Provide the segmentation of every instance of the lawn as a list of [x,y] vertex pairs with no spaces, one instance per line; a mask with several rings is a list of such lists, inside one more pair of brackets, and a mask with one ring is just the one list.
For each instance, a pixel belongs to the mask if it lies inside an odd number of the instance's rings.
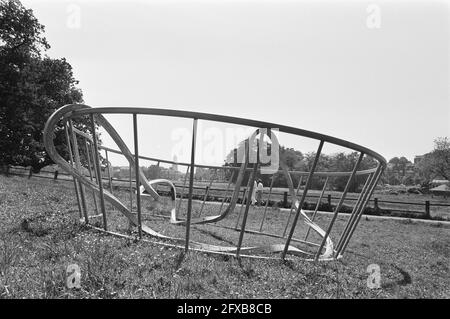
[[[368,207],[374,208],[374,198],[378,199],[378,207],[382,210],[381,214],[395,216],[422,218],[426,218],[425,213],[425,202],[430,201],[430,218],[437,220],[450,220],[450,198],[444,196],[429,194],[400,193],[396,195],[387,193],[385,189],[379,187],[375,191],[371,201],[369,202]],[[212,200],[221,201],[226,192],[228,183],[224,182],[218,182],[198,181],[196,180],[194,184],[194,197],[204,199],[206,192],[206,187],[211,186],[211,190],[208,193],[208,200]],[[284,192],[288,192],[287,188],[274,187],[269,199],[269,185],[266,186],[262,197],[264,201],[270,199],[271,205],[282,205]],[[322,204],[328,201],[327,195],[331,195],[330,203],[334,207],[338,202],[342,193],[337,191],[333,191],[327,190],[322,199]],[[322,190],[309,189],[306,199],[307,203],[316,203]],[[355,200],[359,195],[359,193],[348,193],[343,204],[348,207],[353,207]],[[183,194],[186,198],[187,188],[183,188],[183,184],[188,185],[188,183],[184,183],[184,179],[175,181],[177,188],[177,195]],[[129,189],[129,182],[122,180],[114,180],[113,184],[114,188]],[[40,178],[53,179],[54,174],[47,169],[36,175],[31,178]],[[21,167],[12,167],[10,173],[28,176],[28,169]],[[59,174],[58,179],[70,181],[71,175]],[[107,176],[104,176],[104,182],[108,181]],[[301,194],[303,189],[303,185],[298,192]],[[132,187],[136,186],[133,181]],[[234,189],[232,185],[229,189]]]
[[[403,221],[362,219],[343,258],[338,261],[314,263],[295,258],[288,262],[242,258],[240,262],[234,257],[191,252],[184,256],[179,249],[165,247],[146,242],[107,235],[85,226],[78,221],[78,210],[72,183],[34,178],[0,176],[0,297],[5,298],[450,298],[450,292],[450,229],[442,224],[426,225]],[[224,245],[235,244],[239,235],[237,231],[209,225],[193,227],[192,240]],[[144,203],[144,221],[162,233],[183,236],[184,227],[169,225],[167,219],[153,215],[149,203]],[[263,230],[279,233],[284,227],[288,213],[270,209]],[[66,287],[67,267],[76,263],[81,269],[81,289],[70,289]],[[371,263],[379,265],[381,273],[381,287],[373,290],[367,287],[368,267]],[[127,232],[127,221],[117,213],[108,208],[110,227],[114,230]],[[282,239],[245,234],[244,245],[284,242]],[[263,209],[250,209],[248,227],[259,228]],[[234,227],[239,207],[219,225]],[[217,207],[207,204],[201,215],[216,213]],[[341,229],[346,221],[344,216],[338,218],[335,230]],[[323,215],[317,221],[322,227],[329,222],[329,216]],[[303,237],[305,229],[299,224],[294,236]],[[194,203],[194,216],[199,213],[201,202]],[[127,205],[127,193],[117,193]],[[92,197],[87,198],[92,213],[94,208]]]
[[[382,189],[376,189],[368,206],[374,208],[374,198],[378,198],[379,208],[383,210],[387,210],[387,215],[408,217],[413,216],[416,218],[423,218],[425,214],[425,202],[430,201],[430,215],[432,219],[439,220],[450,220],[450,198],[443,196],[427,194],[400,193],[396,195],[387,193]],[[212,189],[208,192],[208,199],[211,200],[215,199],[221,201],[226,191],[228,183],[214,183],[195,181],[193,194],[200,198],[204,198],[207,186],[211,186]],[[280,204],[283,200],[285,192],[289,192],[288,188],[274,187],[269,198],[269,185],[266,185],[262,198],[265,202],[268,198],[272,202]],[[331,205],[335,206],[339,202],[342,192],[327,190],[322,199],[323,204],[327,202],[327,196],[331,194]],[[310,189],[307,194],[306,201],[312,203],[316,203],[322,190]],[[348,193],[343,204],[349,207],[353,207],[360,193]],[[177,189],[177,194],[183,193],[185,197],[187,193],[187,187],[183,190],[183,181],[176,181]],[[114,187],[128,188],[130,183],[122,181],[113,181]],[[303,185],[299,190],[295,190],[301,195],[304,188]],[[230,190],[231,191],[234,185],[231,185]],[[189,184],[185,183],[186,187]]]

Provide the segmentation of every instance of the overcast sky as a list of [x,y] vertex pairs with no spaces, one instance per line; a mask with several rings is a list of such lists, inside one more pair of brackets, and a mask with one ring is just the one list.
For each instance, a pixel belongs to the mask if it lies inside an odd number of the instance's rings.
[[[388,159],[394,156],[405,156],[411,160],[417,155],[431,151],[435,137],[450,136],[449,63],[449,9],[446,1],[185,1],[47,1],[28,0],[22,1],[46,27],[46,37],[52,47],[47,53],[52,57],[65,57],[73,67],[86,104],[93,106],[142,106],[170,108],[220,114],[262,120],[311,130],[349,140],[375,150]],[[132,141],[130,126],[132,117],[116,117],[111,119],[126,140]],[[143,152],[151,157],[154,147],[165,148],[165,144],[151,142],[147,131]],[[154,125],[164,134],[169,134],[160,122]],[[178,122],[177,127],[191,124]]]

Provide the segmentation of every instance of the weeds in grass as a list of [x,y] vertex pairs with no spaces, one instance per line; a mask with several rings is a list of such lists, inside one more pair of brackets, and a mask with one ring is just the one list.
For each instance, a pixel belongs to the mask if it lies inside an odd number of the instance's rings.
[[14,241],[9,238],[7,238],[8,234],[0,234],[0,276],[4,276],[7,271],[13,266],[14,266],[19,257],[19,250],[20,248],[18,243]]
[[[362,220],[344,258],[344,262],[312,263],[299,260],[285,262],[261,260],[237,259],[227,255],[216,255],[191,252],[185,255],[182,250],[167,248],[134,240],[103,235],[79,223],[77,206],[73,193],[73,185],[66,186],[61,182],[56,189],[53,183],[16,178],[4,178],[0,177],[0,207],[0,298],[216,298],[377,298],[408,297],[449,298],[448,264],[450,259],[448,228],[393,221],[382,221],[373,220],[369,223]],[[366,287],[367,276],[366,267],[373,263],[381,264],[382,288],[372,290]],[[78,264],[81,271],[81,288],[69,289],[66,285],[67,275],[66,271],[69,264]],[[202,235],[222,242],[234,240],[236,233],[212,232],[220,238],[213,238],[206,231]],[[279,210],[267,210],[271,223],[277,220]],[[100,218],[96,225],[102,227]]]

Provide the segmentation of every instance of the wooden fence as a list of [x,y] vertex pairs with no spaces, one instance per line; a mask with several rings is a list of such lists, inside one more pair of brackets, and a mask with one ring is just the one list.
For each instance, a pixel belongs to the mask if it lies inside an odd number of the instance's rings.
[[[381,211],[386,210],[414,214],[418,214],[421,218],[432,219],[430,212],[432,207],[445,207],[449,208],[450,204],[439,203],[428,200],[411,202],[387,200],[381,200],[377,197],[374,197],[369,200],[369,205],[376,211]],[[51,171],[41,170],[39,174],[34,174],[31,169],[20,167],[7,167],[4,173],[8,175],[26,176],[29,178],[34,177],[66,181],[73,181],[72,175],[57,171],[59,170]],[[202,185],[200,186],[193,186],[194,194],[198,196],[203,194],[206,200],[216,200],[223,197],[224,188],[211,187]],[[288,192],[273,190],[271,194],[271,199],[284,207],[290,207],[288,200]],[[115,188],[119,188],[124,187],[129,190],[129,180],[125,179],[111,178]],[[325,198],[327,203],[330,207],[333,205],[333,200],[339,200],[340,197],[329,194]],[[320,194],[313,194],[309,193],[306,199],[312,199],[319,198]],[[356,197],[347,196],[345,200],[346,203],[350,202],[357,201]],[[174,183],[177,189],[177,193],[184,187],[183,184]],[[380,207],[380,203],[382,205],[388,204],[394,205],[397,207]],[[109,182],[109,178],[106,175],[101,177],[105,182]],[[242,187],[241,192],[244,193],[245,187]],[[410,209],[412,205],[417,209]]]

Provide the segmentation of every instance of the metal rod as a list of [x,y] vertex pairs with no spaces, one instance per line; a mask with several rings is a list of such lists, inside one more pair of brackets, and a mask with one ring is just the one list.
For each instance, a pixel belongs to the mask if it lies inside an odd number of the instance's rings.
[[219,211],[219,215],[221,213],[224,203],[227,197],[230,186],[236,172],[236,171],[233,170],[233,171],[227,186],[224,197],[223,197]]
[[79,109],[73,109],[72,104],[68,106],[72,115],[82,115],[92,113],[112,114],[135,113],[151,115],[157,115],[188,118],[229,123],[253,127],[259,127],[263,128],[276,127],[278,131],[323,141],[355,150],[359,152],[363,152],[375,158],[386,165],[386,160],[379,154],[362,146],[330,136],[325,135],[314,132],[268,122],[258,121],[246,118],[238,118],[197,112],[185,111],[180,111],[165,109],[149,108],[127,107],[97,107],[93,108],[81,106]]
[[[160,161],[158,161],[157,164],[157,172],[156,172],[157,174],[156,178],[159,178],[159,171],[160,165]],[[156,184],[154,188],[155,190],[156,193],[158,190],[158,188],[159,184]]]
[[295,206],[295,202],[296,198],[294,198],[291,203],[291,205],[288,217],[283,233],[283,237],[285,237],[287,231],[292,215],[293,210]]
[[[132,167],[130,162],[129,164],[129,191],[130,209],[129,209],[131,216],[133,213],[133,201],[132,182]],[[131,234],[134,226],[131,220],[129,218],[128,223],[128,232]]]
[[281,257],[284,260],[289,247],[290,242],[294,233],[301,209],[305,200],[308,190],[312,181],[313,175],[318,162],[324,144],[324,140],[321,140],[312,166],[311,167],[307,180],[304,191],[303,191],[301,199],[299,203],[299,208],[298,206],[297,211],[293,221],[293,225],[292,225],[283,251]]
[[94,166],[95,161],[94,148],[92,144],[89,144],[90,148],[90,156],[92,156],[92,163],[94,171],[94,175],[93,175],[97,183],[97,184],[101,182],[101,178],[100,180],[98,176],[97,177],[97,172],[95,168],[95,164]]
[[[92,144],[93,143],[89,143],[89,149],[90,151],[89,156],[92,156],[92,163],[94,172],[93,176],[95,179],[97,184],[101,183],[103,181],[98,177],[97,172],[95,168],[94,162],[95,162],[94,148]],[[97,210],[97,215],[98,213],[98,203],[96,204]]]
[[[132,213],[133,209],[133,199],[132,182],[132,166],[130,162],[129,167],[129,185],[130,203],[130,213]],[[130,228],[131,230],[131,227]]]
[[[250,184],[251,177],[252,172],[251,172],[248,179],[246,188],[244,190],[240,207],[238,215],[236,222],[235,228],[237,229],[239,224],[240,217],[242,213],[242,208],[243,210],[244,205],[247,201],[247,196]],[[245,170],[243,173],[245,177]],[[246,143],[248,143],[248,140],[246,140]]]
[[300,176],[298,186],[296,192],[295,199],[292,201],[290,211],[288,217],[288,219],[285,226],[283,233],[283,237],[285,237],[287,229],[288,229],[289,224],[292,217],[292,213],[295,206],[296,195],[297,197],[303,180],[303,176]]
[[[79,152],[77,138],[73,130],[73,124],[71,119],[69,119],[69,132],[71,133],[72,139],[73,152],[75,160],[75,163],[77,171],[81,174],[83,174]],[[80,195],[84,218],[85,218],[85,222],[88,224],[89,220],[87,212],[87,207],[85,195],[84,186],[81,182],[82,181],[78,181],[79,187],[79,193]]]
[[236,222],[235,228],[238,229],[239,222],[241,214],[242,214],[242,210],[246,202],[247,191],[247,187],[243,192],[243,195],[239,211]]
[[369,185],[374,177],[374,174],[369,174],[366,180],[359,196],[358,197],[357,201],[354,206],[350,217],[348,220],[344,230],[342,233],[337,245],[336,246],[336,252],[338,256],[338,254],[340,249],[347,236],[348,231],[356,218],[359,211],[359,207],[362,203],[364,200],[368,185]]
[[[312,221],[314,222],[315,218],[319,208],[321,202],[326,189],[328,183],[329,177],[327,177],[317,203],[313,214],[311,220]],[[304,239],[306,242],[309,235],[311,227],[309,226],[308,225],[308,229]]]
[[298,197],[299,190],[302,183],[303,177],[304,176],[300,176],[298,186],[296,191],[296,195],[295,194],[294,198],[291,203],[291,206],[287,221],[283,232],[283,237],[285,237],[290,221],[292,217],[292,213],[295,206],[296,197],[297,195]]
[[185,249],[186,254],[189,248],[190,230],[191,222],[192,204],[193,184],[194,180],[195,158],[196,143],[197,125],[198,120],[194,118],[193,123],[192,141],[191,150],[190,174],[189,188],[188,203],[186,221],[186,232]]
[[186,172],[183,184],[182,190],[180,196],[180,198],[178,204],[177,211],[181,210],[180,209],[182,200],[184,195],[184,191],[187,180],[187,179],[189,172],[190,166],[188,166],[186,170]]
[[[64,126],[64,128],[66,137],[66,141],[69,153],[69,157],[72,167],[74,167],[74,162],[69,135],[68,130],[67,124],[65,121]],[[72,175],[77,200],[77,204],[79,209],[79,217],[82,218],[83,216],[82,208],[79,193],[78,188],[78,184],[75,177]]]
[[341,248],[341,252],[342,254],[345,250],[356,228],[356,227],[360,220],[366,206],[377,184],[379,179],[381,176],[383,169],[382,171],[381,166],[379,172],[375,173],[376,177],[373,180],[370,186],[370,188],[366,197],[364,200],[363,204],[362,204],[358,213],[358,215],[355,221],[352,225],[348,235],[344,243]]
[[91,126],[92,133],[93,137],[94,155],[94,161],[95,165],[99,188],[100,194],[100,204],[103,217],[103,221],[104,229],[107,230],[107,222],[105,204],[103,189],[102,177],[101,172],[99,154],[96,130],[94,118],[94,114],[90,114]]
[[243,220],[241,226],[239,238],[236,253],[236,257],[239,258],[239,256],[243,240],[249,209],[251,202],[251,198],[254,187],[254,182],[256,175],[258,167],[258,163],[254,164],[254,165],[251,177],[250,187],[248,192],[246,205],[244,213]]
[[[113,195],[113,187],[111,174],[110,169],[110,164],[108,156],[108,150],[105,150],[106,164],[107,165],[106,167],[108,175],[109,184],[109,188],[112,195]],[[111,207],[114,212],[115,210],[115,208],[112,204]]]
[[374,176],[376,176],[371,183],[369,190],[366,197],[365,198],[363,203],[360,207],[360,209],[358,213],[358,216],[355,221],[352,225],[350,229],[347,237],[345,241],[342,245],[341,248],[340,253],[343,254],[351,238],[356,227],[359,222],[362,215],[364,211],[364,209],[368,202],[374,190],[383,171],[383,170],[380,164],[377,170],[375,174],[374,172]]
[[[349,176],[352,172],[342,172],[344,171],[334,172],[326,171],[320,172],[320,171],[313,174],[316,176],[324,177],[328,176],[332,177],[345,176]],[[140,159],[164,163],[169,164],[176,164],[180,166],[189,166],[189,163],[175,162],[170,160],[166,160],[162,159],[149,157],[140,155]],[[223,166],[207,165],[196,164],[196,167],[203,168],[220,169],[224,168]],[[109,152],[124,155],[119,151],[99,144],[99,149],[107,149]],[[357,172],[357,176],[375,172],[375,168],[363,170]],[[288,170],[288,172],[294,175],[299,174],[302,176],[307,176],[309,172],[300,171],[296,171]],[[235,167],[227,166],[227,169],[239,171],[239,167]],[[252,167],[245,169],[248,171],[252,171]],[[280,169],[277,173],[281,173],[284,171]]]
[[113,188],[111,175],[110,168],[110,164],[108,156],[108,152],[106,149],[105,152],[106,161],[108,176],[109,182],[109,186],[111,194],[113,194]]
[[319,258],[322,250],[334,224],[337,218],[340,208],[342,205],[345,199],[345,197],[349,189],[358,168],[361,162],[364,155],[364,154],[365,153],[361,152],[358,158],[357,162],[356,162],[351,175],[348,180],[344,190],[338,203],[336,207],[335,206],[335,211],[331,221],[324,236],[323,237],[321,244],[315,256],[315,260],[316,262]]
[[133,122],[134,144],[134,158],[136,181],[136,199],[137,205],[138,227],[138,233],[140,240],[142,237],[142,222],[141,201],[140,186],[139,163],[139,158],[138,137],[137,116],[134,112],[133,117]]
[[303,179],[303,175],[301,175],[299,179],[298,187],[297,188],[296,192],[296,196],[298,196],[299,192]]
[[266,216],[267,210],[271,195],[274,181],[277,174],[278,173],[274,173],[271,180],[269,192],[268,196],[264,210],[263,217],[261,221],[259,232],[260,231],[261,233],[262,229]]
[[213,181],[217,176],[217,170],[215,170],[214,178],[210,180],[209,186],[206,187],[205,192],[204,198],[202,203],[200,211],[198,215],[198,217],[200,217],[204,207],[205,202],[209,194],[210,189]]
[[[86,159],[87,157],[89,176],[91,181],[93,181],[93,176],[92,169],[90,157],[90,151],[87,140],[85,140],[86,154]],[[95,211],[97,215],[98,213],[98,208],[95,191],[93,190],[92,189],[92,194],[95,207]]]

